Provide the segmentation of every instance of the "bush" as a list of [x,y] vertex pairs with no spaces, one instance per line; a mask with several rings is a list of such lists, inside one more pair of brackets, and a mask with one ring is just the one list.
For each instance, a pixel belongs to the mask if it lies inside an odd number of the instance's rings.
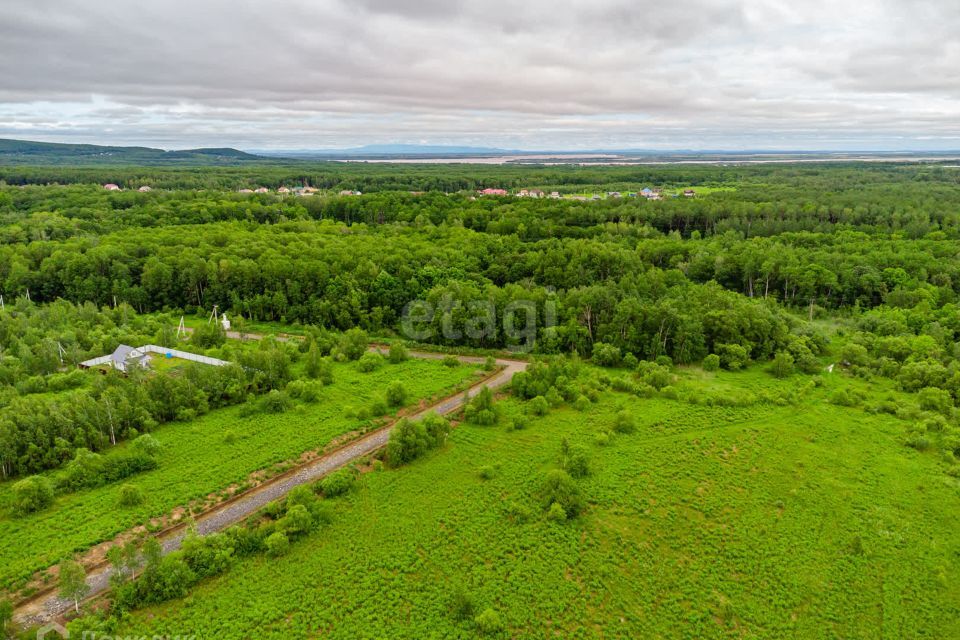
[[545,416],[549,411],[550,406],[549,403],[544,396],[537,396],[528,402],[528,410],[532,416]]
[[499,419],[499,412],[497,407],[495,406],[492,392],[488,387],[484,386],[477,395],[472,398],[465,407],[464,414],[466,421],[473,424],[487,426],[496,424]]
[[496,363],[496,359],[491,356],[487,356],[484,362],[483,369],[488,372],[495,370],[497,365]]
[[599,446],[605,446],[609,444],[610,440],[610,434],[604,431],[599,431],[594,437],[594,442]]
[[288,394],[284,392],[274,389],[262,397],[258,405],[259,410],[264,413],[282,413],[292,408],[293,404]]
[[357,367],[360,372],[365,373],[369,373],[379,368],[383,362],[383,357],[376,353],[365,353],[357,360]]
[[632,353],[628,353],[623,357],[622,362],[623,366],[629,369],[635,369],[638,365],[639,362],[637,357]]
[[563,507],[555,501],[548,510],[546,516],[548,520],[556,522],[565,522],[567,519],[567,514]]
[[459,360],[456,356],[452,355],[446,355],[442,360],[442,364],[450,368],[454,368],[459,366],[460,364]]
[[613,430],[618,433],[628,434],[633,433],[636,429],[636,423],[634,418],[627,410],[622,410],[617,413],[613,426]]
[[322,392],[323,384],[318,380],[314,381],[302,380],[295,380],[287,384],[286,390],[289,395],[294,398],[307,403],[314,403],[318,401]]
[[312,516],[306,506],[302,504],[296,504],[288,507],[286,514],[278,523],[280,527],[288,536],[295,537],[308,533],[314,528],[314,521]]
[[724,368],[733,371],[739,370],[748,364],[749,360],[749,353],[742,345],[736,344],[717,344],[716,351],[720,358],[721,364]]
[[278,557],[286,554],[289,550],[290,544],[287,535],[281,531],[277,531],[266,538],[264,544],[268,555],[272,557]]
[[526,429],[529,425],[529,419],[526,415],[518,414],[513,417],[511,424],[512,429],[517,430],[521,430]]
[[388,353],[388,361],[392,364],[399,364],[405,361],[410,357],[407,349],[403,343],[399,342],[395,342],[390,345]]
[[330,498],[344,495],[350,491],[355,485],[356,477],[353,471],[346,469],[341,469],[332,473],[320,481],[320,489],[325,497]]
[[162,450],[162,445],[152,436],[147,433],[136,438],[131,444],[132,449],[136,452],[147,456],[154,457],[158,456]]
[[705,371],[712,372],[718,370],[720,366],[720,357],[715,354],[709,354],[703,359],[702,363],[702,367]]
[[408,393],[402,382],[398,381],[393,381],[387,386],[385,395],[387,403],[391,406],[396,407],[404,406],[408,399]]
[[383,399],[375,399],[370,403],[369,412],[371,417],[376,418],[383,416],[389,412],[387,404]]
[[620,349],[613,345],[609,345],[601,342],[596,342],[593,346],[592,356],[591,358],[594,363],[600,366],[607,367],[618,367],[621,363],[621,354]]
[[928,387],[921,389],[918,393],[918,400],[921,410],[937,412],[949,416],[953,409],[954,404],[953,399],[949,392],[939,388],[933,387]]
[[491,608],[487,608],[473,620],[479,631],[484,634],[492,634],[501,632],[504,628],[499,614]]
[[794,369],[794,358],[790,353],[783,351],[779,351],[775,356],[769,367],[769,371],[777,378],[785,378],[792,374]]
[[22,516],[45,509],[51,505],[54,499],[54,488],[47,478],[40,476],[30,476],[14,484],[12,488],[13,495],[11,505],[14,515]]
[[142,490],[136,485],[127,484],[120,487],[119,498],[119,505],[122,507],[132,507],[141,505],[145,500],[145,496]]
[[548,472],[544,480],[541,490],[541,497],[544,509],[550,509],[555,502],[560,505],[568,517],[574,517],[582,511],[585,504],[578,487],[573,479],[565,470],[555,469]]
[[581,395],[576,398],[573,404],[574,408],[578,411],[583,412],[589,410],[591,403],[589,399],[585,395]]
[[667,355],[660,355],[655,358],[655,364],[668,369],[672,368],[674,363],[671,357]]
[[561,467],[569,473],[573,478],[582,478],[590,473],[588,452],[584,448],[575,445],[570,447],[564,439],[561,457]]
[[354,328],[345,332],[341,337],[338,344],[338,350],[349,360],[359,360],[367,351],[369,343],[369,338],[366,332],[358,328]]
[[475,604],[474,600],[461,586],[454,590],[451,600],[451,611],[455,619],[462,621],[467,620],[474,616],[475,608]]
[[426,452],[443,444],[449,432],[449,424],[447,420],[435,414],[430,414],[421,420],[414,422],[404,419],[400,420],[391,432],[386,451],[386,458],[390,465],[395,467],[408,463],[422,455]]

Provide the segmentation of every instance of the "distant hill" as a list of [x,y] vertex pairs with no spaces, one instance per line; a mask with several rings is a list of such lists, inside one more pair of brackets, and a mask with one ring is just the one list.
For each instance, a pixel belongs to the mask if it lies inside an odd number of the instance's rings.
[[324,159],[353,157],[362,158],[383,158],[387,157],[410,158],[419,158],[483,156],[495,156],[509,154],[517,152],[498,148],[446,145],[386,144],[372,144],[359,147],[342,149],[263,151],[258,153],[272,157],[277,157],[307,159],[311,158]]
[[139,164],[152,165],[175,164],[192,165],[238,164],[254,161],[264,162],[265,158],[230,148],[207,148],[169,151],[145,147],[102,146],[98,145],[49,143],[6,139],[0,139],[0,164],[103,164]]

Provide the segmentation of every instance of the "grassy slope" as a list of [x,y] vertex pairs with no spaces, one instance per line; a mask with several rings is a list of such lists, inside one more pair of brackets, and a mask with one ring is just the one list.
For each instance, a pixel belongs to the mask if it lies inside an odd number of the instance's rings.
[[[801,407],[706,408],[663,399],[640,400],[613,393],[584,415],[566,407],[533,422],[527,431],[460,426],[442,451],[404,469],[366,475],[358,493],[341,500],[334,525],[295,545],[284,559],[248,559],[181,601],[135,614],[125,633],[195,633],[203,637],[476,637],[472,625],[455,621],[448,609],[453,585],[462,584],[482,608],[498,610],[512,637],[793,637],[797,638],[956,637],[960,634],[960,592],[957,585],[960,508],[957,482],[942,474],[937,458],[902,446],[903,424],[890,416],[873,416],[823,403],[823,389]],[[590,447],[594,474],[580,482],[592,505],[578,521],[556,526],[537,517],[528,524],[511,524],[503,514],[505,501],[516,500],[537,509],[534,495],[542,472],[553,465],[563,436]],[[592,444],[595,430],[611,423],[619,405],[631,409],[642,426],[635,435],[617,437],[605,448]],[[703,384],[721,388],[791,385],[752,374],[708,376]],[[497,465],[492,480],[480,480],[478,468]]]
[[[354,364],[334,365],[334,384],[324,390],[321,401],[283,414],[240,416],[240,406],[218,410],[189,423],[172,423],[153,432],[164,447],[158,470],[138,475],[128,480],[144,490],[148,498],[143,506],[126,509],[117,507],[120,483],[59,497],[52,508],[22,519],[0,518],[0,586],[57,563],[64,556],[84,549],[190,501],[244,480],[252,472],[298,456],[305,451],[322,447],[338,436],[358,428],[361,421],[344,416],[345,406],[358,408],[383,395],[383,388],[393,380],[403,380],[412,399],[427,398],[456,386],[474,372],[469,366],[451,369],[433,361],[410,360],[399,365],[385,365],[371,374],[358,373]],[[0,506],[8,502],[12,483],[0,484]],[[226,429],[235,433],[236,441],[229,445],[223,440]]]

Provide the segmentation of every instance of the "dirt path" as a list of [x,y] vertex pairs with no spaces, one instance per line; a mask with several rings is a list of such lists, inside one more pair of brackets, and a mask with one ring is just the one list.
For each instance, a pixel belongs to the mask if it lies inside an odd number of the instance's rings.
[[[249,517],[270,502],[280,499],[296,487],[313,482],[334,471],[387,445],[392,424],[367,434],[315,460],[288,471],[195,517],[196,531],[202,535],[220,531]],[[485,386],[495,389],[508,384],[516,373],[527,369],[528,362],[506,359],[496,359],[499,371],[470,387],[466,392],[457,392],[409,416],[413,420],[418,420],[432,412],[445,416],[463,407],[465,395],[472,398]],[[14,621],[24,626],[46,623],[71,610],[74,603],[59,598],[55,591],[42,593],[21,604],[15,611]],[[88,573],[89,598],[93,598],[108,590],[112,567],[97,567]],[[187,532],[184,525],[158,537],[165,555],[179,549]],[[444,359],[444,354],[412,351],[409,356],[424,359]],[[457,356],[462,363],[483,364],[486,358],[464,356]],[[376,344],[369,350],[385,354],[387,348]],[[244,339],[252,340],[261,339],[261,335],[245,333]],[[228,337],[239,339],[240,333],[228,331]]]

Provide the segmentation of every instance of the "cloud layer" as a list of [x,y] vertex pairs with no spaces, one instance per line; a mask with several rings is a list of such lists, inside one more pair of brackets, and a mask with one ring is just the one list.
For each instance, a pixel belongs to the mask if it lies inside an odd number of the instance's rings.
[[210,145],[250,148],[325,148],[377,142],[449,143],[518,148],[732,148],[960,149],[960,6],[953,0],[673,0],[668,3],[645,0],[259,0],[145,0],[130,4],[93,0],[33,0],[4,7],[0,34],[0,137],[180,147]]

